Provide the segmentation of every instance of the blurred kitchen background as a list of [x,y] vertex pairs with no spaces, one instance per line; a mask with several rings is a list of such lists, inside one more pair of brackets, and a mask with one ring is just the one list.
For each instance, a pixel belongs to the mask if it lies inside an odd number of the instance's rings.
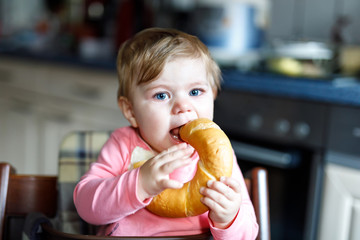
[[360,1],[355,0],[107,0],[0,0],[0,145],[1,161],[8,161],[16,168],[18,173],[33,174],[57,174],[59,148],[62,140],[70,131],[91,130],[111,130],[128,124],[117,108],[116,95],[117,81],[115,63],[118,46],[137,32],[148,27],[173,27],[198,36],[210,49],[214,58],[222,68],[224,80],[223,89],[215,104],[215,120],[230,137],[240,165],[243,171],[259,165],[266,167],[269,172],[271,229],[273,239],[339,239],[360,240],[360,232],[360,93]]

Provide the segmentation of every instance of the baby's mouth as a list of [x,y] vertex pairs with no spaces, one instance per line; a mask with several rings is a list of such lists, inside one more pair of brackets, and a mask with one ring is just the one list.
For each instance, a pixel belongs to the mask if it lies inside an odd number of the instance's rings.
[[170,130],[170,134],[174,140],[175,139],[177,141],[182,141],[179,133],[180,132],[180,128],[183,126],[179,126],[181,127],[174,128]]

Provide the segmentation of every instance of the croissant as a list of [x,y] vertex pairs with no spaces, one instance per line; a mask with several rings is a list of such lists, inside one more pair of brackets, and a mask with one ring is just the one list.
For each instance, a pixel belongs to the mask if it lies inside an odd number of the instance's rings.
[[199,159],[196,173],[192,180],[184,184],[181,189],[166,189],[158,195],[153,198],[151,203],[146,208],[153,213],[160,216],[173,218],[199,215],[209,210],[200,200],[202,196],[200,193],[200,188],[206,185],[207,181],[212,180],[219,180],[221,176],[231,176],[232,172],[233,158],[233,151],[229,140],[225,133],[220,128],[220,127],[209,119],[201,118],[190,122],[180,128],[180,136],[182,140],[190,144],[199,154]]

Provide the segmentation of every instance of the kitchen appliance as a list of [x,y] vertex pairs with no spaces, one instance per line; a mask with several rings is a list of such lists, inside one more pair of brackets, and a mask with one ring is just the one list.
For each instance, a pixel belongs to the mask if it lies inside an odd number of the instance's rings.
[[[214,120],[228,135],[232,143],[241,170],[245,172],[255,166],[262,166],[268,169],[270,209],[270,219],[272,239],[316,240],[319,218],[319,212],[322,195],[323,178],[327,157],[338,137],[345,139],[343,135],[348,135],[346,142],[339,145],[345,152],[354,151],[355,145],[360,146],[359,127],[360,118],[359,109],[340,105],[336,106],[326,103],[262,94],[254,92],[246,92],[225,86],[215,102],[215,113]],[[341,121],[337,120],[339,110],[342,114]],[[337,134],[328,135],[329,131],[334,132],[335,128]],[[347,124],[344,119],[352,119],[356,118]],[[343,157],[342,162],[350,162]],[[360,170],[360,160],[353,167],[357,164]],[[357,149],[358,158],[360,159],[360,154]]]
[[232,0],[219,1],[209,0],[201,0],[197,2],[192,14],[191,24],[192,31],[200,40],[206,44],[215,60],[222,65],[229,65],[233,64],[243,55],[249,51],[260,47],[262,39],[263,30],[256,19],[259,14],[259,8],[252,4],[240,1]]

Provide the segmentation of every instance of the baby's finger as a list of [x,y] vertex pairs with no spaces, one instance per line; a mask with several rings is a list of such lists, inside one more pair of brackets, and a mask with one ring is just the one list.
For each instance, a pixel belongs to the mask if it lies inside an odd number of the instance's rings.
[[186,149],[187,148],[187,144],[185,143],[182,143],[172,146],[169,148],[163,151],[158,154],[159,157],[162,157],[166,155],[172,154],[177,151],[182,149]]
[[[213,186],[207,188],[203,187],[200,189],[200,193],[204,196],[204,200],[206,200],[207,204],[210,204],[210,202],[216,203],[218,205],[222,207],[222,208],[226,206],[229,200],[227,198],[223,193],[216,188],[214,188]],[[206,205],[210,208],[213,209],[214,205],[212,203],[211,205]],[[209,182],[211,182],[210,180]]]
[[170,189],[179,189],[183,187],[183,183],[179,182],[175,180],[169,179],[164,179],[160,182],[164,189],[172,188]]
[[221,176],[220,181],[223,183],[227,186],[234,190],[234,192],[239,193],[241,192],[241,188],[240,184],[235,178],[227,177],[222,177]]
[[228,198],[228,199],[232,199],[234,197],[235,193],[233,189],[228,186],[224,183],[220,181],[213,181],[211,180],[207,182],[207,187],[211,189]]
[[164,151],[160,154],[158,155],[160,156],[162,160],[161,161],[165,162],[174,160],[182,158],[190,158],[194,150],[193,149],[190,145],[184,144],[185,145],[181,144],[182,145],[177,148],[177,144],[176,146],[173,146],[167,150]]
[[220,205],[218,201],[214,200],[215,199],[207,195],[201,198],[201,202],[205,205],[213,212],[219,213],[224,211],[224,209],[222,205]]

